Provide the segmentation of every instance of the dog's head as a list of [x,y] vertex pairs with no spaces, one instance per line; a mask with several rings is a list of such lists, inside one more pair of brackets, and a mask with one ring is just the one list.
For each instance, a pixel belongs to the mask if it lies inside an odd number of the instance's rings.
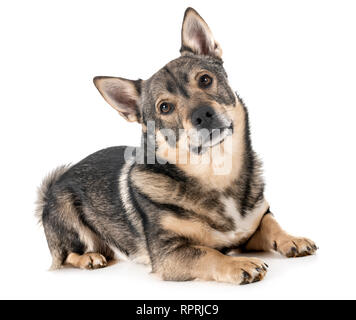
[[136,121],[142,124],[144,133],[150,129],[149,123],[154,124],[154,137],[159,150],[177,148],[182,141],[188,142],[189,150],[197,154],[221,144],[233,133],[236,125],[238,100],[228,83],[227,75],[223,67],[222,52],[220,46],[215,40],[207,24],[194,9],[190,8],[185,11],[181,35],[181,56],[167,64],[147,80],[138,80],[134,81],[115,77],[94,77],[94,83],[106,101],[129,121]]

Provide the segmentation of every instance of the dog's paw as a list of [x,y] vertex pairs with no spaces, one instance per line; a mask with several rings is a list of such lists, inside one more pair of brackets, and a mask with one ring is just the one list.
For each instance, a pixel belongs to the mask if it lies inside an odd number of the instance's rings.
[[86,253],[81,256],[80,257],[78,263],[78,267],[82,269],[86,269],[91,270],[96,269],[103,268],[107,266],[107,262],[106,258],[102,255],[98,253]]
[[255,282],[262,280],[265,276],[267,272],[268,265],[261,260],[256,258],[234,257],[229,263],[225,271],[224,279],[218,279],[221,281],[234,283],[243,285]]
[[318,248],[314,242],[306,238],[296,237],[286,235],[275,241],[274,240],[273,246],[274,250],[285,256],[289,258],[294,257],[301,257],[315,254],[315,253]]

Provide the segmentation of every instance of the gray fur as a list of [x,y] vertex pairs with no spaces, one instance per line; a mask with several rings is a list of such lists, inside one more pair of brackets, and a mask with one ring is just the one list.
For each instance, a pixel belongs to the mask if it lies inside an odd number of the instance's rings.
[[[237,227],[222,199],[229,197],[233,198],[242,216],[248,215],[262,199],[264,186],[260,172],[260,166],[251,147],[247,111],[243,108],[244,117],[238,120],[245,129],[241,147],[242,152],[241,171],[229,186],[222,188],[204,183],[204,177],[197,178],[172,163],[162,164],[134,163],[124,158],[125,147],[113,147],[96,152],[71,167],[65,166],[57,169],[45,179],[40,188],[36,212],[37,218],[42,222],[53,259],[53,267],[57,268],[64,264],[68,255],[74,253],[81,255],[88,252],[98,252],[108,260],[113,258],[113,251],[118,250],[134,260],[150,264],[154,272],[159,272],[167,280],[186,280],[194,278],[190,271],[196,262],[205,255],[205,251],[196,247],[206,244],[198,237],[183,235],[179,231],[172,231],[163,225],[165,217],[179,218],[183,223],[192,221],[215,234],[224,235],[234,231]],[[179,140],[179,130],[188,124],[194,126],[191,119],[195,111],[202,106],[207,106],[218,117],[212,122],[210,131],[232,123],[226,112],[227,108],[236,110],[238,100],[229,85],[223,62],[217,54],[217,46],[209,47],[208,42],[204,42],[203,54],[198,54],[185,46],[182,50],[183,55],[167,64],[146,81],[131,81],[119,78],[96,77],[96,84],[106,100],[128,120],[135,119],[143,125],[144,144],[150,143],[145,130],[149,121],[154,121],[157,130],[171,129]],[[169,94],[175,102],[175,114],[167,115],[160,114],[157,104],[161,97]],[[201,88],[198,83],[200,72],[209,73],[213,79],[212,88]],[[172,256],[187,269],[179,271],[167,262]],[[213,249],[224,250],[224,242],[217,241]],[[241,243],[230,241],[232,247]],[[110,80],[115,81],[115,86],[110,85]],[[100,81],[107,81],[102,88]]]
[[46,176],[43,180],[37,191],[37,198],[36,202],[35,215],[37,219],[39,224],[42,224],[42,216],[43,210],[48,200],[47,198],[49,190],[50,190],[53,185],[65,172],[69,170],[70,166],[71,165],[62,165],[55,169]]

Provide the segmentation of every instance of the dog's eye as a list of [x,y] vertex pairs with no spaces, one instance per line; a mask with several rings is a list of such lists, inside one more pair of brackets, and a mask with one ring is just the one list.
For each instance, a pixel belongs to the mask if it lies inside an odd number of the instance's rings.
[[163,114],[168,114],[172,112],[174,108],[175,107],[171,104],[166,102],[164,102],[160,104],[160,112]]
[[206,88],[210,86],[213,80],[208,74],[206,74],[202,75],[199,79],[199,86],[203,88]]

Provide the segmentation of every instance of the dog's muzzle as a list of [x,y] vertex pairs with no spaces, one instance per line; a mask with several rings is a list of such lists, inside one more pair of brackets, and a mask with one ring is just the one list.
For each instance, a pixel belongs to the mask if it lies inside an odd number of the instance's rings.
[[204,152],[208,147],[213,147],[221,143],[229,136],[233,134],[233,124],[231,120],[227,119],[225,115],[216,113],[212,107],[208,106],[203,106],[196,109],[192,114],[191,120],[195,130],[194,134],[190,135],[191,141],[191,150],[196,153],[200,154]]

